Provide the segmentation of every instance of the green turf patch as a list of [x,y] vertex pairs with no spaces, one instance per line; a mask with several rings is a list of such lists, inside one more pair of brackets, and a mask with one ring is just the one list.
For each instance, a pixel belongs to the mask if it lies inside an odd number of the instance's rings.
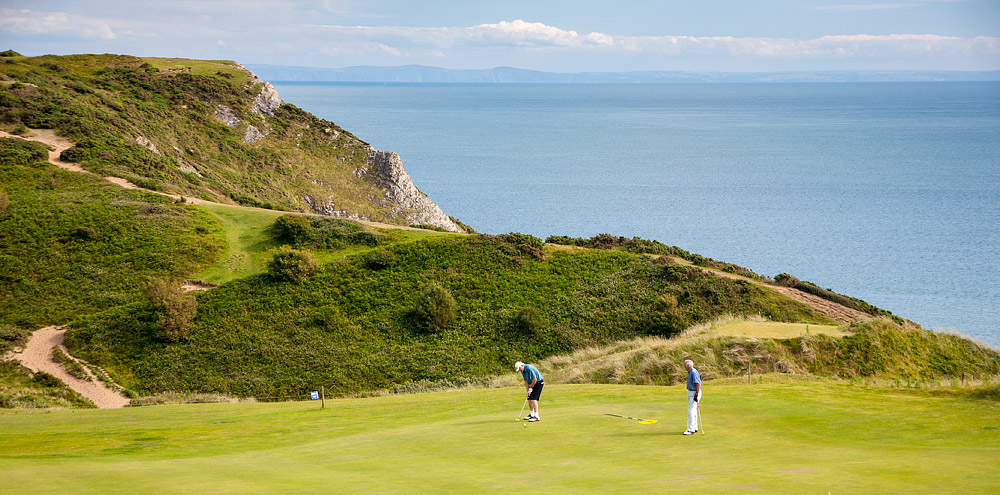
[[[526,489],[547,493],[730,493],[747,490],[763,493],[989,493],[1000,481],[994,462],[1000,455],[1000,403],[959,397],[937,397],[858,389],[830,383],[714,387],[708,382],[703,403],[705,435],[684,436],[685,393],[682,387],[596,386],[549,385],[541,401],[542,422],[527,425],[514,419],[523,400],[520,387],[375,398],[328,401],[324,410],[317,401],[276,404],[212,404],[153,407],[110,411],[0,412],[0,469],[6,493],[48,493],[508,493]],[[606,412],[659,419],[655,426],[607,416]]]

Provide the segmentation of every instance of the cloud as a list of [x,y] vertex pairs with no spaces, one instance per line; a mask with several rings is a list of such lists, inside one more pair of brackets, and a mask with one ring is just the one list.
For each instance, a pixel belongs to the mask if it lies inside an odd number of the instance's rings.
[[16,34],[25,34],[32,35],[49,34],[88,39],[95,38],[99,39],[112,40],[118,38],[106,20],[83,16],[73,15],[61,12],[46,12],[23,9],[18,10],[5,8],[0,10],[0,31]]
[[391,53],[395,55],[424,53],[437,56],[447,49],[481,50],[491,48],[529,49],[535,51],[574,51],[584,55],[597,53],[604,54],[698,55],[707,56],[785,58],[808,58],[866,56],[945,56],[953,54],[992,56],[1000,54],[1000,38],[992,37],[961,38],[928,34],[857,35],[835,35],[803,40],[780,38],[664,36],[626,36],[597,33],[582,34],[536,22],[516,20],[466,27],[449,27],[425,28],[386,26],[377,27],[347,26],[308,26],[328,44],[343,43],[345,48],[335,51],[360,55],[366,53]]
[[[601,33],[592,33],[585,35],[536,22],[528,22],[521,20],[516,20],[466,27],[439,27],[425,28],[386,26],[377,27],[361,26],[312,25],[300,27],[320,32],[328,40],[362,39],[379,40],[384,43],[411,46],[440,48],[460,46],[481,47],[572,48],[592,46],[612,46],[615,41],[614,37]],[[373,45],[373,48],[382,49]]]

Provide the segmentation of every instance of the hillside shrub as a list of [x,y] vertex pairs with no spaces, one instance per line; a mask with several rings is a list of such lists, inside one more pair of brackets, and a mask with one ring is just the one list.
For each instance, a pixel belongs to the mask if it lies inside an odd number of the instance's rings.
[[518,311],[513,320],[514,326],[516,330],[524,334],[533,335],[539,332],[545,328],[546,323],[539,309],[534,306],[526,306]]
[[432,332],[440,332],[452,324],[457,319],[457,302],[447,289],[433,282],[418,298],[415,305],[415,312],[420,321],[426,329]]
[[800,283],[800,280],[793,276],[787,273],[780,273],[774,277],[774,283],[779,286],[792,287]]
[[157,327],[161,333],[160,337],[169,342],[177,342],[185,339],[197,312],[197,301],[193,295],[184,293],[176,282],[160,279],[154,279],[149,284],[146,294],[148,302],[153,309]]
[[273,280],[289,282],[302,282],[308,277],[316,273],[318,266],[316,261],[312,253],[308,251],[295,249],[287,246],[282,246],[275,253],[267,266],[267,273]]
[[37,142],[14,138],[0,138],[0,165],[7,166],[19,166],[28,165],[36,162],[47,161],[48,157],[48,152],[44,145]]
[[310,237],[312,228],[308,219],[305,216],[288,214],[280,216],[276,219],[272,226],[274,236],[279,240],[297,245],[306,242]]
[[22,347],[26,344],[31,333],[30,331],[7,324],[0,324],[0,356],[11,350]]
[[364,266],[372,270],[382,270],[393,267],[397,262],[397,257],[393,251],[385,250],[376,250],[367,255],[363,260]]
[[61,152],[59,159],[62,161],[72,163],[80,163],[89,157],[89,153],[78,145],[75,145]]

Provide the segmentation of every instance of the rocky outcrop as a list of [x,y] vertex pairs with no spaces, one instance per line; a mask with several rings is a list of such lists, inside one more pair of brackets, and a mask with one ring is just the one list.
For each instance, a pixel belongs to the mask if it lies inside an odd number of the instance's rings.
[[284,103],[279,96],[277,91],[271,83],[264,82],[260,92],[254,97],[252,109],[260,115],[273,116],[275,110]]
[[150,142],[146,137],[140,135],[136,137],[136,143],[141,146],[145,147],[151,151],[156,154],[160,154],[156,147],[154,143]]
[[252,125],[248,125],[243,137],[243,142],[250,143],[258,141],[264,138],[266,134],[262,132]]
[[367,168],[356,170],[356,176],[369,180],[377,186],[386,190],[385,195],[387,205],[398,218],[410,224],[421,224],[437,226],[453,232],[461,232],[460,228],[432,201],[415,187],[410,177],[403,168],[401,160],[396,153],[377,150],[369,147]]
[[224,123],[229,127],[235,127],[240,121],[240,120],[234,110],[224,105],[218,104],[214,115],[216,119]]

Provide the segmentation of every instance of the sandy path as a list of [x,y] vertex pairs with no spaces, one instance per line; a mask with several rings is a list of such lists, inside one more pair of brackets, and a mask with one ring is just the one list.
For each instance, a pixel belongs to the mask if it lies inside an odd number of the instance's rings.
[[849,323],[854,321],[871,319],[873,316],[867,313],[851,308],[847,307],[812,294],[791,287],[773,286],[768,287],[786,296],[804,303],[816,309],[828,317],[839,323]]
[[[82,173],[93,174],[78,165],[60,160],[60,156],[63,151],[73,146],[72,142],[56,135],[54,131],[41,129],[30,129],[27,136],[19,136],[0,130],[0,137],[13,138],[39,142],[45,145],[49,150],[49,162],[55,166],[62,169]],[[168,197],[178,201],[182,199],[181,195],[168,193],[141,188],[127,180],[119,177],[105,176],[105,180],[121,187],[128,189],[139,190]],[[182,197],[186,203],[198,205],[211,205],[234,208],[271,212],[276,211],[261,208],[214,202],[188,196]],[[425,230],[406,226],[361,220],[354,221],[378,228],[384,228],[410,230]],[[297,212],[284,212],[291,214],[311,215],[321,216],[316,214]]]
[[86,366],[83,367],[91,377],[90,381],[81,380],[69,374],[61,364],[55,362],[52,355],[54,347],[58,346],[69,356],[69,352],[61,345],[67,328],[56,326],[48,326],[35,331],[22,352],[16,353],[9,353],[4,359],[16,359],[33,372],[43,371],[63,381],[73,390],[94,402],[100,408],[119,408],[127,406],[130,401],[127,397],[109,388],[94,376]]
[[715,275],[737,280],[743,280],[774,291],[814,308],[825,316],[841,324],[874,318],[872,315],[853,309],[794,288],[764,284],[756,280],[722,271],[703,267],[697,267]]

